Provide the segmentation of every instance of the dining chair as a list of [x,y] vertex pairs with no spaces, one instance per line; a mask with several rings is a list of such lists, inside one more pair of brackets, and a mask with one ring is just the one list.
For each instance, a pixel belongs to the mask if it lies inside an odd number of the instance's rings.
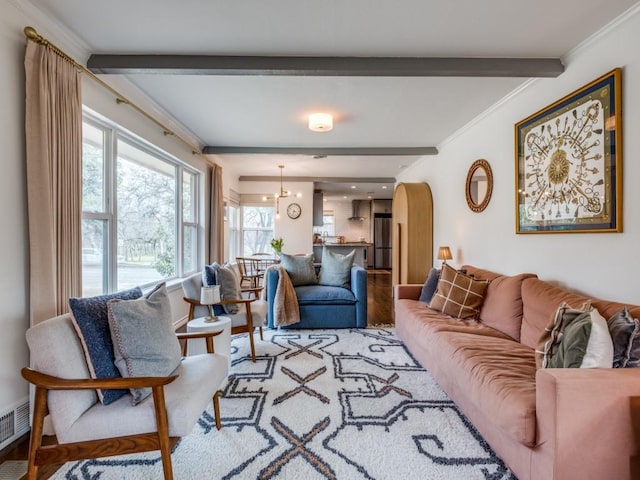
[[245,282],[247,282],[250,288],[256,288],[260,286],[260,282],[261,274],[257,270],[257,259],[250,257],[236,257],[236,260],[241,278],[240,281],[241,286],[245,286]]

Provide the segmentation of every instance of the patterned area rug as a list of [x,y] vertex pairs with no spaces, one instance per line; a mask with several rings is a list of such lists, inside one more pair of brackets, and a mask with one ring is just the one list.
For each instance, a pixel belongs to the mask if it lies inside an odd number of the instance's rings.
[[[370,328],[363,330],[327,330],[265,331],[265,341],[256,340],[257,363],[250,362],[248,335],[235,336],[232,342],[232,368],[221,402],[223,429],[215,430],[210,405],[190,435],[180,440],[172,455],[175,479],[383,479],[512,480],[516,479],[431,377],[408,353],[391,328]],[[162,468],[158,452],[68,463],[55,474],[54,479],[162,479]]]

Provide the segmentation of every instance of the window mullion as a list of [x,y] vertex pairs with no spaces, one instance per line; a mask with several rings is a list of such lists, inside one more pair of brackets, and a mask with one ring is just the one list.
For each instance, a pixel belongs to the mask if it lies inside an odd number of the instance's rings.
[[107,160],[105,163],[105,189],[106,193],[107,231],[108,245],[107,249],[108,255],[106,272],[108,289],[109,293],[117,290],[117,199],[116,191],[117,187],[117,170],[116,166],[117,158],[117,134],[113,128],[108,129],[108,138],[106,152]]

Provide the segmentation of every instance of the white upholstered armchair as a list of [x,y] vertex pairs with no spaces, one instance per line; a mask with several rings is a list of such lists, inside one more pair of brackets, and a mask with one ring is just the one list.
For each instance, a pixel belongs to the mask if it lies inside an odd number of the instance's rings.
[[[39,465],[153,450],[161,450],[165,480],[172,480],[171,450],[180,437],[189,434],[212,398],[217,429],[221,426],[218,402],[219,388],[228,375],[228,359],[224,356],[213,353],[184,357],[179,366],[171,375],[163,377],[138,377],[103,379],[91,379],[80,340],[74,328],[70,313],[43,322],[29,329],[26,336],[30,350],[33,369],[24,368],[22,372],[25,379],[35,385],[35,399],[28,465],[27,479],[36,479]],[[98,399],[96,389],[126,389],[150,387],[153,394],[134,407],[129,393],[109,405],[103,405]],[[59,444],[42,446],[45,417],[48,413],[53,429],[49,434],[55,433]],[[221,332],[177,334],[179,338],[206,338],[209,353],[214,351],[212,337]],[[186,355],[186,340],[182,354]]]

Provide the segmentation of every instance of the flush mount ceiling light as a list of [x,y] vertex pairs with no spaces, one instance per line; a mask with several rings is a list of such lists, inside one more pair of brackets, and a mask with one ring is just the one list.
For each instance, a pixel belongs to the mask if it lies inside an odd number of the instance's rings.
[[309,115],[309,119],[308,126],[311,131],[318,132],[327,132],[333,129],[333,118],[331,114],[325,113],[314,113]]

